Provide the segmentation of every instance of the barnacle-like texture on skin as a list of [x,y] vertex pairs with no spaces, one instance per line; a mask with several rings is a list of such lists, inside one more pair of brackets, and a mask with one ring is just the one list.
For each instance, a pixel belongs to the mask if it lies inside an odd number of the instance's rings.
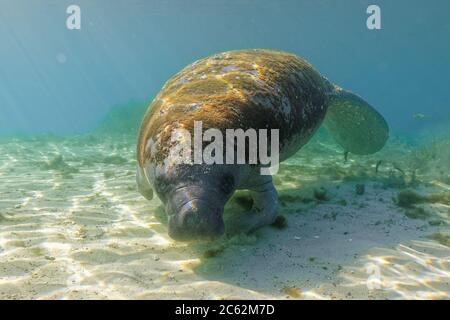
[[138,144],[138,159],[141,167],[147,159],[156,164],[162,164],[169,154],[171,147],[171,135],[174,129],[180,128],[187,129],[193,134],[194,121],[202,121],[203,131],[212,128],[220,129],[225,136],[225,129],[279,129],[281,160],[285,159],[302,146],[316,130],[325,115],[328,95],[334,88],[327,80],[314,70],[309,63],[295,55],[279,51],[256,49],[224,52],[197,61],[187,66],[168,81],[150,105],[141,125]]

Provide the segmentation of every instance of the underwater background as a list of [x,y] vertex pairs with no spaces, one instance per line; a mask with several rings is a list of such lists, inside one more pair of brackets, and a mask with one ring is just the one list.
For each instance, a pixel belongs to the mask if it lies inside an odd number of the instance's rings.
[[[126,1],[0,0],[0,299],[195,298],[382,299],[386,298],[449,299],[450,284],[450,80],[450,3],[444,0],[424,1],[360,1],[172,0]],[[138,194],[135,184],[136,135],[143,113],[164,82],[187,64],[217,52],[246,48],[270,48],[294,53],[308,60],[319,72],[333,82],[364,97],[385,117],[390,127],[390,140],[383,150],[370,156],[345,155],[325,130],[320,129],[309,144],[283,164],[274,179],[280,198],[280,212],[285,218],[284,223],[262,229],[251,235],[230,234],[210,244],[181,244],[168,238],[163,209],[158,198],[148,201]],[[381,8],[382,30],[368,30],[366,8],[373,3]],[[67,7],[74,3],[81,8],[81,30],[66,29]],[[249,202],[246,192],[239,192],[227,205],[228,216],[244,211]]]

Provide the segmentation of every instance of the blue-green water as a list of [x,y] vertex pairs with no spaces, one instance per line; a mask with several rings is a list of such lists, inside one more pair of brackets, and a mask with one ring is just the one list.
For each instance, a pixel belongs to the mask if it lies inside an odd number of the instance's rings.
[[[450,135],[450,43],[449,1],[375,1],[381,9],[382,30],[368,30],[366,9],[374,1],[268,1],[264,0],[76,1],[81,9],[81,30],[66,29],[67,8],[73,1],[50,1],[0,0],[0,299],[111,298],[243,298],[370,299],[399,298],[440,299],[449,297]],[[286,224],[264,228],[251,235],[231,234],[211,243],[189,244],[172,241],[167,235],[166,216],[158,198],[148,201],[138,194],[135,183],[136,134],[144,111],[169,77],[194,60],[219,52],[245,48],[270,48],[292,52],[308,60],[322,74],[335,83],[364,97],[385,117],[390,127],[391,138],[381,151],[369,156],[343,155],[343,151],[322,128],[308,145],[282,165],[274,180],[280,199],[279,211]],[[241,191],[227,204],[226,217],[242,213],[248,203],[247,193]]]
[[[317,70],[334,82],[363,96],[384,114],[393,130],[412,133],[439,125],[444,126],[450,121],[448,79],[450,72],[450,21],[448,15],[450,4],[446,1],[376,1],[381,9],[382,30],[368,30],[366,26],[367,8],[372,1],[285,1],[250,0],[134,1],[76,1],[81,9],[81,30],[67,30],[66,25],[66,8],[72,3],[68,1],[15,1],[1,0],[0,5],[1,71],[0,86],[0,133],[37,132],[73,133],[92,129],[113,106],[134,100],[149,102],[167,79],[181,68],[199,58],[222,51],[246,48],[272,48],[296,53],[311,62]],[[422,122],[411,117],[415,113],[423,113],[426,117]]]

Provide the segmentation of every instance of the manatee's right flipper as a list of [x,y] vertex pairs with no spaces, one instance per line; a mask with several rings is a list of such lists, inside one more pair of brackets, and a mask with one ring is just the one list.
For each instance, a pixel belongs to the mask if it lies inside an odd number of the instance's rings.
[[147,200],[151,200],[153,197],[153,191],[144,172],[142,168],[138,165],[137,168],[136,176],[136,180],[138,188],[138,190]]
[[324,121],[324,125],[332,135],[338,144],[342,146],[344,151],[362,155],[372,154],[380,150],[385,144],[389,136],[389,128],[387,123],[381,114],[360,97],[352,93],[336,87],[335,92],[331,95],[329,105]]
[[256,184],[250,188],[250,194],[254,204],[249,212],[242,213],[232,227],[233,232],[242,233],[242,232],[246,233],[254,231],[263,226],[273,223],[277,216],[278,212],[278,196],[270,175],[262,175],[257,178]]

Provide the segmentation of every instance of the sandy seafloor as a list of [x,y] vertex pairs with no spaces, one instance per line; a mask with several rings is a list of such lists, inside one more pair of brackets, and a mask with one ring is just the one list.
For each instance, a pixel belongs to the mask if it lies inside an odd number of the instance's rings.
[[[148,202],[137,192],[135,184],[135,137],[86,136],[75,138],[44,137],[32,139],[5,139],[0,142],[0,299],[154,299],[158,298],[229,299],[252,298],[301,299],[444,299],[449,298],[450,284],[449,216],[450,212],[450,141],[427,143],[422,147],[413,148],[400,139],[392,139],[383,151],[368,157],[349,156],[346,163],[340,150],[332,144],[313,142],[283,164],[275,180],[280,198],[280,212],[288,223],[284,228],[266,227],[251,235],[229,235],[210,244],[174,242],[168,237],[161,202],[156,198]],[[243,210],[245,194],[228,203],[226,214]],[[409,203],[408,193],[400,203],[397,197],[402,190],[412,190],[422,196],[414,203]],[[364,185],[363,194],[356,194],[357,184]],[[375,166],[381,160],[377,173]]]

